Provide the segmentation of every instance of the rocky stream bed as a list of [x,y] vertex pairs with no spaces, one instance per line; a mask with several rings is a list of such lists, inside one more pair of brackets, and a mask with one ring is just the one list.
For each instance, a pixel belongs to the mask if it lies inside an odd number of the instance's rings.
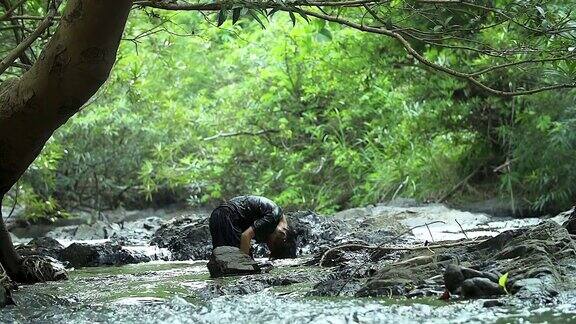
[[517,219],[465,212],[434,204],[424,205],[406,202],[347,210],[331,216],[322,216],[308,210],[289,214],[289,220],[297,231],[300,256],[296,259],[270,261],[262,257],[267,253],[262,246],[256,250],[260,273],[211,279],[206,265],[211,251],[206,212],[166,211],[109,212],[87,223],[14,230],[22,255],[38,254],[50,257],[67,268],[68,280],[21,286],[12,296],[16,304],[0,311],[0,323],[198,323],[235,322],[246,323],[279,322],[351,323],[416,322],[454,323],[473,322],[557,322],[576,321],[576,244],[569,211],[554,217]]

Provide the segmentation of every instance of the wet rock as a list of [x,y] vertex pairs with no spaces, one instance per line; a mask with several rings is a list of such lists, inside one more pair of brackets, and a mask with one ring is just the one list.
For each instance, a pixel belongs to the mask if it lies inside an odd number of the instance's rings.
[[118,265],[131,264],[151,261],[150,257],[140,253],[123,248],[122,246],[116,243],[107,242],[99,244],[77,243],[73,243],[62,251],[61,255],[61,259],[68,262],[75,267],[91,267],[107,265]]
[[516,280],[513,284],[511,290],[515,296],[521,299],[528,300],[537,300],[543,302],[552,302],[553,300],[559,293],[554,286],[554,282],[551,276],[545,276],[541,278],[527,278]]
[[495,299],[491,299],[493,300],[488,300],[484,301],[483,306],[484,308],[499,307],[504,306],[504,304],[502,301]]
[[397,262],[399,263],[388,264],[384,265],[373,277],[366,282],[356,295],[361,297],[370,296],[376,297],[381,296],[398,296],[405,295],[418,287],[423,287],[429,284],[431,278],[439,274],[444,265],[436,262],[430,262],[421,264],[408,262]]
[[456,293],[466,279],[479,278],[485,278],[495,283],[498,283],[499,275],[493,273],[481,271],[474,269],[465,267],[461,267],[453,264],[447,266],[443,276],[445,288],[449,290],[452,293]]
[[162,248],[166,248],[171,252],[173,260],[188,260],[207,259],[212,249],[210,232],[207,222],[198,220],[190,217],[183,217],[174,220],[161,226],[154,234],[150,243],[158,246]]
[[461,290],[462,296],[466,298],[483,298],[496,296],[505,294],[504,290],[496,283],[487,278],[475,277],[476,278],[467,279],[462,283]]
[[222,288],[222,293],[225,295],[246,295],[256,293],[261,291],[269,287],[266,283],[259,281],[243,281],[245,282],[240,281],[239,283]]
[[119,225],[115,224],[108,224],[102,221],[98,221],[90,225],[84,224],[78,226],[74,234],[74,239],[79,240],[84,240],[105,239],[109,238],[111,234],[115,231],[119,230]]
[[312,291],[311,291],[306,295],[311,296],[353,296],[359,291],[362,286],[359,280],[355,279],[354,280],[346,279],[327,279],[329,280],[324,280],[315,285]]
[[158,217],[146,217],[148,218],[131,221],[123,221],[118,224],[120,228],[112,232],[110,239],[124,245],[136,245],[147,244],[152,238],[154,233],[160,228],[164,221]]
[[49,256],[31,255],[23,258],[22,265],[23,270],[19,279],[17,279],[23,283],[32,283],[64,280],[68,279],[68,274],[63,264],[59,261]]
[[454,293],[460,288],[465,279],[464,275],[460,267],[453,264],[447,266],[443,276],[444,278],[444,283],[446,288],[449,292]]
[[269,278],[266,278],[262,280],[267,284],[271,286],[285,286],[297,283],[298,283],[306,281],[302,278],[292,277],[273,277]]
[[425,288],[419,288],[412,290],[408,293],[406,295],[407,298],[416,298],[434,296],[439,296],[444,292],[433,287],[427,287]]
[[338,221],[329,221],[315,213],[311,211],[297,211],[299,212],[288,213],[286,216],[289,224],[296,233],[297,239],[297,255],[317,253],[324,245],[334,242],[334,240],[341,232],[337,225]]
[[576,207],[573,207],[570,211],[566,212],[568,215],[568,220],[563,223],[563,227],[566,228],[569,234],[576,235]]
[[361,297],[382,297],[401,296],[406,294],[406,293],[411,290],[406,288],[414,286],[414,281],[404,278],[395,278],[393,279],[381,279],[371,280],[365,285],[356,293],[356,296]]
[[239,275],[253,274],[261,272],[260,268],[257,263],[249,256],[240,251],[237,247],[226,246],[222,246],[215,249],[211,255],[207,266],[211,277],[214,278],[226,276]]
[[482,250],[495,251],[500,250],[506,245],[514,238],[526,232],[529,229],[516,229],[514,230],[508,230],[501,233],[496,236],[489,239],[471,248],[471,249],[476,250]]
[[64,246],[54,239],[49,237],[42,237],[33,239],[28,243],[24,245],[21,245],[16,248],[20,255],[23,256],[38,255],[51,257],[55,259],[60,259],[60,255],[64,247]]

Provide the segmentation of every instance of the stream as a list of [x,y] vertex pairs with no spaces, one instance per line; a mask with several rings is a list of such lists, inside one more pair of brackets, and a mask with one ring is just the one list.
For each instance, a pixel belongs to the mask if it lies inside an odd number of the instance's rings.
[[[561,291],[552,303],[505,303],[515,297],[502,297],[505,307],[485,307],[484,300],[470,300],[442,301],[436,296],[414,298],[396,297],[329,297],[309,296],[316,280],[303,280],[263,286],[257,283],[285,277],[323,278],[329,275],[331,269],[305,265],[310,256],[306,255],[297,259],[273,261],[274,267],[270,272],[243,277],[210,278],[204,260],[190,261],[155,261],[117,266],[88,267],[69,270],[69,280],[20,286],[13,296],[17,306],[9,306],[0,312],[0,323],[244,323],[412,323],[416,322],[437,323],[551,323],[576,321],[576,290]],[[431,220],[449,220],[458,215],[462,227],[471,229],[466,235],[474,235],[472,229],[483,236],[488,232],[496,233],[506,228],[520,227],[537,223],[539,219],[526,219],[518,220],[503,218],[494,219],[487,215],[466,213],[433,206],[423,213],[414,208],[402,219],[395,217],[408,226]],[[430,239],[427,235],[437,240],[444,236],[461,235],[459,226],[439,224],[430,229],[413,231],[412,240]],[[344,219],[357,219],[362,214],[363,221],[371,217],[365,208],[335,216]]]
[[[449,321],[455,323],[510,323],[568,322],[576,319],[576,293],[561,294],[558,305],[550,306],[515,308],[484,308],[481,300],[446,303],[435,298],[421,298],[417,299],[305,297],[305,291],[311,287],[296,285],[276,287],[252,294],[239,296],[223,296],[206,300],[202,290],[212,281],[219,281],[223,284],[234,279],[210,280],[203,261],[195,262],[155,262],[117,267],[87,268],[71,272],[69,280],[21,287],[14,297],[17,304],[2,311],[0,321],[4,323],[228,323],[300,322],[321,323],[407,323],[416,322],[445,323]],[[285,271],[282,267],[272,271]]]

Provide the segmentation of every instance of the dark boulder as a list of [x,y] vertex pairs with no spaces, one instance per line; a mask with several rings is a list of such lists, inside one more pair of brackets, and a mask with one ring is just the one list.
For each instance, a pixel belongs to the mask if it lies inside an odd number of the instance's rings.
[[161,226],[154,234],[150,243],[152,245],[156,245],[161,248],[166,248],[171,252],[173,260],[188,260],[207,259],[210,254],[211,248],[211,238],[208,225],[206,221],[202,221],[189,217],[182,217],[174,220]]
[[467,279],[462,283],[461,291],[463,297],[468,298],[484,298],[496,296],[505,294],[505,291],[496,283],[487,278],[479,277]]
[[34,255],[47,256],[51,257],[55,259],[60,259],[60,255],[64,247],[64,246],[54,239],[49,237],[41,237],[39,238],[35,238],[25,245],[21,245],[16,248],[21,256],[29,256]]
[[454,293],[460,288],[465,279],[464,275],[460,267],[453,264],[447,266],[443,276],[444,280],[445,287],[449,292]]
[[69,262],[73,267],[91,267],[107,265],[118,265],[131,264],[151,261],[150,257],[140,253],[123,248],[122,246],[116,243],[107,242],[101,244],[73,243],[62,251],[61,256],[61,260]]
[[463,285],[464,281],[468,279],[479,278],[484,278],[489,280],[494,283],[498,283],[499,279],[499,274],[489,272],[481,271],[475,269],[464,267],[458,266],[454,264],[449,264],[446,268],[443,275],[445,288],[452,293],[457,293]]
[[215,249],[214,250],[209,259],[207,266],[212,278],[227,276],[253,274],[262,272],[259,266],[250,256],[245,254],[237,247],[226,246],[222,246]]

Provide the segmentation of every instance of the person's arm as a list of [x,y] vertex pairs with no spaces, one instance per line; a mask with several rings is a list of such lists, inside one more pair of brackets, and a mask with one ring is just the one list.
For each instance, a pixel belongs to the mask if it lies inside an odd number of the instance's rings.
[[253,227],[249,227],[248,229],[244,231],[241,235],[240,244],[240,250],[247,255],[250,255],[251,241],[255,236],[254,228]]

